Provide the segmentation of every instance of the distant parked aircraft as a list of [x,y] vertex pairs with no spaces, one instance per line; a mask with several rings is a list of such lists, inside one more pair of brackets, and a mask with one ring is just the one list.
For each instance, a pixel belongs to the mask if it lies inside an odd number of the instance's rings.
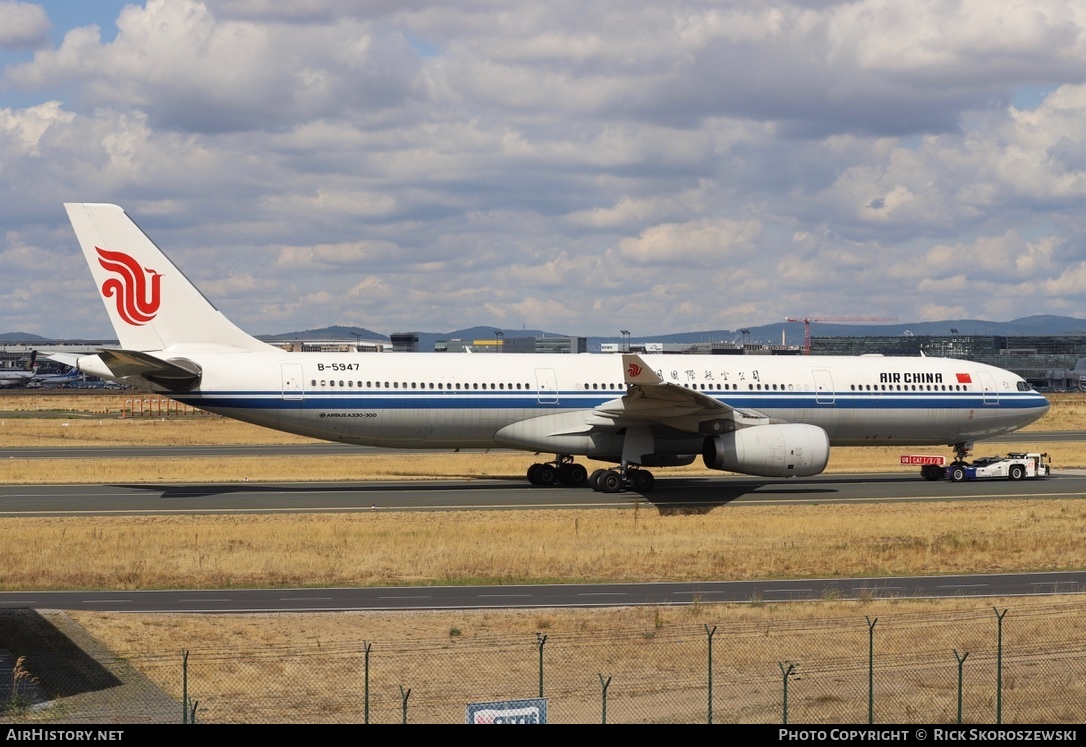
[[33,379],[37,371],[37,366],[36,361],[37,351],[32,351],[25,365],[25,369],[0,369],[0,388],[7,388],[25,386]]
[[51,374],[36,374],[32,379],[32,383],[38,384],[46,388],[67,386],[85,380],[85,375],[77,368],[73,367],[65,373]]

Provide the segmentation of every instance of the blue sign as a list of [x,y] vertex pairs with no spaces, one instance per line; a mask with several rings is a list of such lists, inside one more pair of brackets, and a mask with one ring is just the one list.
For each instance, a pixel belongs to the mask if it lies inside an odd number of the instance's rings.
[[469,704],[467,708],[467,724],[547,724],[547,700],[542,698],[527,699]]

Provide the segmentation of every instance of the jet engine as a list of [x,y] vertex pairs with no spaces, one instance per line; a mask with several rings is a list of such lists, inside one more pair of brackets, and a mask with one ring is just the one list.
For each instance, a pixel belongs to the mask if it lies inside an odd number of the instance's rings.
[[744,428],[705,440],[703,447],[703,461],[708,468],[766,477],[788,477],[817,475],[825,469],[829,456],[829,436],[822,428],[805,424],[768,424]]

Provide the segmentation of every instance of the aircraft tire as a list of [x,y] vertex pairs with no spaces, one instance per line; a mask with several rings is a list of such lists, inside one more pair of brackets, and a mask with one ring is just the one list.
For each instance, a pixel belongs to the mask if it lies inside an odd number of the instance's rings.
[[594,491],[598,492],[602,491],[599,485],[599,478],[609,470],[601,468],[594,470],[588,479],[588,484]]
[[562,466],[565,472],[565,477],[563,480],[560,470],[560,478],[564,484],[575,486],[583,485],[588,479],[588,473],[586,468],[582,465],[574,463]]
[[654,477],[651,472],[643,470],[638,470],[634,473],[632,482],[635,490],[642,493],[651,491],[654,485]]
[[948,470],[949,479],[953,482],[960,482],[964,481],[966,477],[966,473],[964,468],[955,464]]
[[536,463],[530,466],[527,471],[527,478],[530,484],[535,485],[540,485],[538,476],[539,470],[543,465]]
[[558,479],[558,470],[553,466],[549,464],[539,464],[540,468],[537,473],[538,484],[544,486],[550,486],[555,484]]
[[622,486],[622,479],[620,475],[613,470],[605,470],[603,475],[599,477],[597,483],[601,492],[610,493],[615,493],[619,492]]

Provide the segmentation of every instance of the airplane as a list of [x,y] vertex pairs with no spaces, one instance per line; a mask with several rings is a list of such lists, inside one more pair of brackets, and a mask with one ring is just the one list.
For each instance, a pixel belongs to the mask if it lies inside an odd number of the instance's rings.
[[[315,438],[360,445],[426,449],[513,449],[556,457],[530,466],[526,476],[533,485],[589,485],[598,492],[650,491],[656,479],[647,468],[690,464],[700,456],[707,468],[772,478],[813,476],[826,469],[831,446],[949,445],[963,461],[974,441],[1011,432],[1041,418],[1050,403],[1018,375],[989,365],[955,359],[869,356],[691,356],[632,354],[533,354],[461,355],[445,353],[290,353],[258,340],[235,326],[182,273],[118,205],[68,202],[64,205],[120,344],[91,355],[53,355],[87,374],[148,390],[226,417]],[[576,456],[617,465],[589,473]]]
[[84,380],[86,375],[77,368],[73,367],[68,371],[63,373],[49,374],[36,374],[31,381],[34,384],[42,386],[46,388],[61,387],[76,383]]
[[14,387],[25,386],[31,382],[35,376],[38,368],[36,362],[37,350],[31,352],[24,369],[4,369],[0,370],[0,388],[10,388]]

